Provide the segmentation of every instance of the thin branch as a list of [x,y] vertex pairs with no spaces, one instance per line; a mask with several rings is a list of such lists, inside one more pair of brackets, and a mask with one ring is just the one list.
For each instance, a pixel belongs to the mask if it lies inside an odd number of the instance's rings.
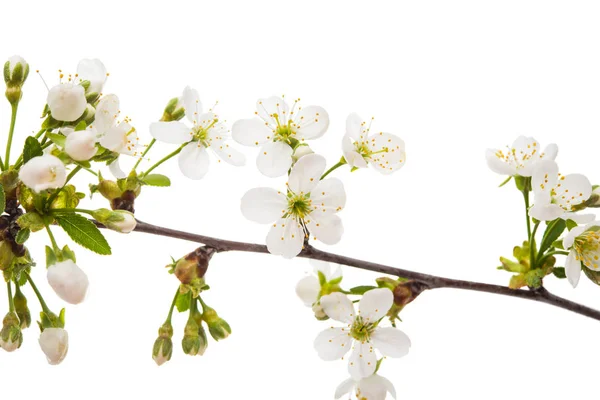
[[[318,250],[311,246],[305,246],[299,257],[331,262],[366,270],[400,277],[417,281],[423,284],[426,289],[452,288],[490,293],[531,300],[544,303],[580,314],[600,321],[600,311],[591,308],[554,295],[543,288],[529,290],[525,289],[517,290],[498,285],[446,278],[393,267]],[[213,248],[218,252],[237,251],[270,254],[265,245],[226,240],[162,227],[138,221],[135,231],[200,243]]]

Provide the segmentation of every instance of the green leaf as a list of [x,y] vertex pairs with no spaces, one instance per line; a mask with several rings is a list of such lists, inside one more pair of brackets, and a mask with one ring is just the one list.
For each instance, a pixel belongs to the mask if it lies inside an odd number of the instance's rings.
[[560,279],[562,279],[566,278],[566,276],[565,269],[562,267],[554,267],[552,270],[553,275]]
[[2,214],[3,213],[5,209],[6,201],[5,195],[4,188],[1,184],[0,187],[0,214]]
[[111,255],[111,248],[98,228],[90,221],[84,217],[74,213],[72,214],[66,214],[58,216],[56,218],[57,223],[63,228],[73,241],[90,250],[102,255]]
[[557,240],[553,242],[551,247],[553,247],[557,249],[564,250],[563,244],[562,240]]
[[20,229],[15,238],[16,243],[21,244],[25,243],[28,239],[30,235],[31,231],[29,229],[25,228],[26,229]]
[[163,187],[167,187],[171,185],[171,181],[170,180],[167,176],[160,174],[150,174],[145,176],[141,179],[144,184],[151,186]]
[[362,295],[367,292],[374,289],[377,289],[377,287],[373,286],[364,285],[362,286],[357,286],[350,289],[350,292],[351,294]]
[[66,137],[60,134],[50,133],[46,133],[46,135],[53,143],[62,148],[65,146],[66,138]]
[[539,247],[539,254],[544,254],[561,235],[566,228],[567,224],[564,220],[559,218],[549,223],[547,227]]
[[569,219],[566,223],[569,231],[578,226],[578,224],[574,221]]
[[27,163],[32,158],[43,155],[43,151],[40,144],[37,139],[31,136],[28,136],[25,142],[23,153],[23,164]]
[[190,307],[192,296],[192,294],[190,290],[189,292],[188,292],[184,294],[180,293],[177,297],[176,304],[177,309],[179,312],[183,312],[187,311]]
[[74,131],[82,131],[86,129],[87,127],[87,125],[85,121],[81,121],[75,126]]

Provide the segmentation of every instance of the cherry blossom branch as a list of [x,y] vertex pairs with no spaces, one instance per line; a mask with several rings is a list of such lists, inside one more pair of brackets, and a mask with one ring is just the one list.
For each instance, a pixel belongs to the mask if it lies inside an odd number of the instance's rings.
[[[432,289],[449,288],[475,291],[502,295],[536,301],[564,309],[600,321],[600,311],[560,297],[549,292],[543,287],[536,289],[512,289],[498,285],[447,278],[407,270],[327,252],[320,250],[308,245],[302,251],[298,256],[306,258],[336,263],[370,271],[377,272],[413,280],[421,283],[424,289]],[[212,248],[219,252],[237,251],[270,254],[265,245],[227,240],[162,227],[138,221],[135,231],[190,241],[203,244]]]

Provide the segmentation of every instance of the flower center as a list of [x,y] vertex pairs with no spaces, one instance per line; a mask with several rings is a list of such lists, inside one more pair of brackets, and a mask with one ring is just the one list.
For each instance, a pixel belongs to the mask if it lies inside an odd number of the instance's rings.
[[596,230],[589,230],[576,237],[573,247],[576,255],[576,259],[583,262],[585,266],[596,271],[600,265],[600,233]]
[[353,338],[358,341],[363,342],[368,342],[372,333],[375,331],[376,325],[377,324],[373,323],[365,322],[361,316],[357,316],[352,325],[350,333]]
[[355,141],[354,144],[357,153],[358,153],[364,158],[371,158],[371,156],[382,153],[386,153],[390,150],[386,147],[378,151],[371,151],[371,150],[368,145],[367,141]]
[[275,134],[274,141],[278,141],[290,143],[290,141],[294,139],[295,133],[296,133],[292,127],[292,119],[289,120],[287,124],[282,124],[280,120],[279,115],[275,113],[271,115],[277,123],[277,127],[275,129]]
[[312,202],[309,198],[309,194],[303,195],[290,194],[288,197],[288,213],[297,217],[301,219],[305,218],[312,210]]
[[208,131],[219,121],[215,118],[209,125],[205,127],[198,125],[194,126],[193,131],[193,137],[192,141],[200,142],[204,147],[209,147],[210,143],[210,136]]

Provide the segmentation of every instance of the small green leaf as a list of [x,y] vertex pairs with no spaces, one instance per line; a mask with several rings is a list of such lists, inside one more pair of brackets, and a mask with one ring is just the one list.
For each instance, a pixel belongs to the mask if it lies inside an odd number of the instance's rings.
[[564,249],[563,242],[562,240],[557,240],[553,242],[551,247],[553,247],[557,249],[563,250]]
[[189,292],[188,292],[184,294],[180,293],[177,297],[176,304],[177,309],[179,312],[183,312],[187,311],[190,307],[192,296],[192,294],[190,290]]
[[110,255],[111,251],[110,247],[106,240],[98,228],[90,221],[86,218],[77,214],[71,213],[73,214],[65,214],[56,217],[56,221],[75,242],[88,249],[102,255]]
[[30,235],[31,231],[29,229],[25,228],[26,229],[20,229],[15,238],[16,243],[21,244],[25,243],[28,239]]
[[350,292],[351,294],[362,295],[371,290],[376,289],[378,288],[374,286],[362,285],[364,286],[357,286],[350,289]]
[[2,214],[3,213],[5,209],[6,201],[5,195],[4,188],[1,184],[0,187],[0,214]]
[[41,215],[34,211],[26,213],[20,216],[17,220],[18,225],[23,229],[28,229],[33,232],[41,230],[45,227],[43,219]]
[[65,146],[66,138],[66,137],[60,134],[50,133],[46,133],[46,135],[53,143],[62,148]]
[[562,279],[566,278],[565,268],[561,267],[554,267],[552,270],[553,275],[560,279]]
[[569,231],[578,226],[578,224],[574,221],[569,219],[569,220],[566,221],[566,225]]
[[148,175],[147,175],[142,178],[142,182],[147,185],[152,186],[163,187],[167,187],[171,185],[171,181],[170,180],[167,176],[160,174],[150,174]]
[[500,184],[499,187],[502,187],[506,185],[512,178],[512,176],[510,176]]
[[543,236],[539,249],[539,254],[544,254],[561,235],[566,228],[567,224],[564,220],[559,218],[549,223]]
[[23,163],[27,163],[31,159],[35,157],[43,155],[43,151],[40,144],[37,139],[31,136],[28,136],[25,142],[23,153]]

